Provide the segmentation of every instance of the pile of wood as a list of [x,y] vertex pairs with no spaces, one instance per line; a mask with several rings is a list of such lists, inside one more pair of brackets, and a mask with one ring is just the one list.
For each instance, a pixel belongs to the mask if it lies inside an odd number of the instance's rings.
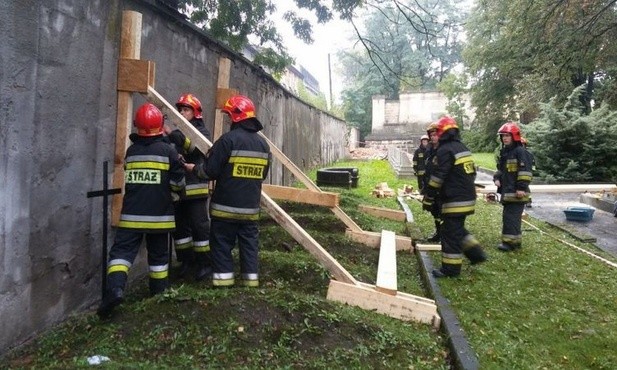
[[388,184],[384,182],[378,184],[373,188],[372,195],[379,198],[389,197],[393,197],[396,196],[395,192],[393,189],[389,188]]

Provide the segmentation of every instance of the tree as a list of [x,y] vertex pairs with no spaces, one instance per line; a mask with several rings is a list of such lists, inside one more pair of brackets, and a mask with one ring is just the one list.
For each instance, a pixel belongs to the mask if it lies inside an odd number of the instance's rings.
[[383,79],[383,83],[388,86],[388,97],[397,98],[400,92],[435,90],[437,84],[461,62],[461,52],[462,48],[461,35],[464,12],[451,1],[429,0],[418,0],[408,1],[392,0],[367,2],[367,8],[371,10],[364,25],[365,32],[356,31],[359,42],[364,48],[369,59]]
[[560,0],[479,0],[467,25],[469,41],[463,53],[465,63],[473,77],[472,102],[477,108],[477,119],[483,122],[489,142],[498,128],[507,119],[520,119],[525,124],[538,114],[541,102],[548,102],[550,98],[557,104],[563,104],[574,87],[585,85],[586,89],[579,97],[583,113],[590,114],[593,100],[602,101],[614,107],[617,102],[614,86],[617,58],[617,47],[613,41],[617,35],[617,19],[615,1],[595,0],[585,0],[576,2]]
[[534,154],[540,176],[550,181],[567,182],[604,181],[617,182],[617,148],[615,144],[617,140],[617,112],[609,110],[608,104],[604,104],[601,108],[593,111],[588,115],[584,113],[583,103],[579,96],[586,94],[587,86],[581,85],[573,91],[560,110],[556,104],[556,98],[547,104],[542,104],[539,118],[528,125],[525,129],[528,141],[531,145],[530,149]]
[[460,23],[464,12],[456,11],[452,1],[427,0],[407,1],[392,0],[390,1],[370,1],[365,4],[369,10],[362,31],[356,26],[357,47],[339,53],[345,83],[342,99],[346,119],[360,130],[361,139],[371,132],[373,95],[383,95],[395,100],[403,92],[435,90],[438,84],[461,60],[460,53],[462,46],[458,31],[461,27]]
[[[293,62],[285,47],[284,43],[271,18],[277,9],[273,0],[181,0],[178,3],[180,11],[188,15],[190,20],[216,39],[224,42],[234,50],[239,51],[249,43],[249,35],[256,41],[258,52],[254,62],[270,69],[274,75],[279,74]],[[298,10],[307,10],[315,16],[315,21],[319,23],[325,23],[331,20],[336,14],[343,19],[351,19],[354,9],[361,4],[361,0],[294,0]],[[283,16],[292,26],[295,36],[309,44],[313,42],[311,22],[296,11],[287,11]]]

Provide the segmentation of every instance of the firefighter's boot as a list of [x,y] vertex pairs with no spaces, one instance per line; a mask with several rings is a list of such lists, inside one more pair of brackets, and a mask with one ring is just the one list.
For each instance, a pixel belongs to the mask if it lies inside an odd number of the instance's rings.
[[114,308],[121,304],[123,301],[124,288],[128,277],[128,272],[122,271],[115,271],[107,274],[107,288],[105,292],[101,303],[97,311],[97,315],[102,318],[105,318],[110,316]]
[[149,289],[151,296],[153,296],[162,293],[169,287],[169,283],[168,278],[150,278],[149,281]]
[[179,278],[183,278],[187,276],[193,268],[195,258],[193,250],[185,249],[180,250],[176,249],[176,253],[177,259],[182,264],[177,269],[176,273]]
[[432,275],[436,278],[451,277],[458,277],[460,274],[461,269],[461,265],[457,265],[442,263],[442,265],[440,269],[435,269],[432,271]]
[[200,252],[196,254],[196,258],[197,266],[194,277],[196,281],[200,281],[212,278],[212,273],[213,273],[211,257],[210,252]]
[[123,294],[123,289],[119,287],[116,287],[109,290],[107,290],[101,303],[97,311],[97,315],[102,318],[106,318],[110,316],[113,311],[113,309],[122,303],[124,299]]
[[463,252],[464,254],[469,260],[472,265],[484,262],[487,260],[487,255],[479,245],[478,246],[474,246],[467,249]]

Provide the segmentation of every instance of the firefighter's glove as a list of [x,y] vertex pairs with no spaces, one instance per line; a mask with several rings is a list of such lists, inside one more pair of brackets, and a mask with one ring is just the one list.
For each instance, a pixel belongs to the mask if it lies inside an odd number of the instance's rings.
[[174,130],[167,136],[169,136],[169,140],[179,148],[182,148],[184,144],[185,138],[183,134],[178,130]]
[[430,212],[432,209],[434,201],[434,198],[431,197],[427,195],[424,195],[422,201],[422,209]]

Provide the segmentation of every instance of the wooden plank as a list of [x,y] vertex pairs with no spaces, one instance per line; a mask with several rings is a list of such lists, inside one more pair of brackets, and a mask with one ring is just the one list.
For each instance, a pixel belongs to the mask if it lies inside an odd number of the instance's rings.
[[403,293],[399,293],[395,296],[390,295],[377,291],[374,286],[362,283],[352,284],[331,280],[327,294],[327,299],[359,307],[365,309],[375,311],[388,316],[406,321],[415,321],[432,325],[436,329],[440,327],[441,319],[437,311],[437,307],[434,301],[423,297],[419,297]]
[[[231,65],[231,60],[224,57],[219,58],[217,85],[217,93],[220,88],[226,89],[229,88],[230,75]],[[215,112],[215,117],[213,131],[213,140],[215,141],[221,136],[223,132],[224,118],[225,114],[221,112],[220,108],[217,108]],[[224,105],[224,102],[220,105],[220,106]],[[218,103],[216,107],[219,107]]]
[[266,194],[262,192],[261,205],[268,213],[275,220],[298,242],[310,253],[328,269],[335,279],[342,282],[346,282],[350,284],[356,284],[357,282],[350,273],[345,270],[324,248],[307,233]]
[[441,245],[439,244],[416,244],[415,246],[416,250],[421,251],[441,251]]
[[269,196],[272,198],[286,200],[301,203],[330,207],[334,207],[339,205],[339,194],[328,192],[316,192],[305,189],[263,184],[262,190]]
[[[381,233],[376,232],[364,231],[357,231],[349,229],[346,229],[346,236],[355,241],[374,248],[379,248],[381,244]],[[397,251],[413,251],[412,240],[408,237],[397,235],[395,237],[395,246]]]
[[[129,143],[129,137],[132,125],[133,105],[132,93],[127,91],[118,91],[117,98],[116,135],[114,154],[112,182],[112,188],[120,188],[124,190],[124,159]],[[119,59],[139,59],[140,55],[141,34],[142,22],[142,15],[134,11],[123,11],[122,16],[122,26]],[[111,204],[111,226],[117,226],[119,222],[123,198],[123,193],[112,196]]]
[[397,221],[406,221],[406,216],[405,212],[397,210],[393,210],[388,208],[377,207],[365,205],[359,205],[359,209],[364,212],[373,216],[389,219]]
[[[531,193],[577,193],[592,192],[611,191],[617,189],[617,185],[613,184],[553,184],[555,185],[544,184],[532,185],[530,187]],[[483,188],[477,188],[476,192],[482,194],[491,193],[496,193],[497,189],[495,185],[487,185]]]
[[[288,215],[264,192],[262,191],[261,205],[273,219],[274,219],[299,243],[321,262],[324,267],[330,272],[335,279],[350,283],[356,283],[356,280],[322,247],[308,234]],[[146,97],[149,101],[158,106],[167,114],[172,124],[175,124],[195,145],[199,150],[205,153],[213,144],[206,138],[191,124],[168,102],[163,98],[153,88],[149,88],[148,93]]]
[[376,289],[381,292],[391,295],[397,295],[397,267],[396,258],[395,233],[388,230],[382,230],[381,235],[381,240],[376,282]]
[[[258,133],[264,138],[270,146],[273,156],[277,159],[301,182],[310,190],[321,192],[323,191],[301,170],[273,143],[261,132]],[[330,209],[348,228],[359,232],[363,230],[341,209],[337,206]]]
[[148,87],[154,85],[154,72],[155,64],[151,61],[120,58],[118,64],[118,77],[117,90],[122,91],[145,93],[147,93]]
[[239,91],[235,89],[224,88],[220,87],[221,88],[217,88],[216,99],[216,108],[218,109],[222,109],[229,98],[235,95],[239,94]]

